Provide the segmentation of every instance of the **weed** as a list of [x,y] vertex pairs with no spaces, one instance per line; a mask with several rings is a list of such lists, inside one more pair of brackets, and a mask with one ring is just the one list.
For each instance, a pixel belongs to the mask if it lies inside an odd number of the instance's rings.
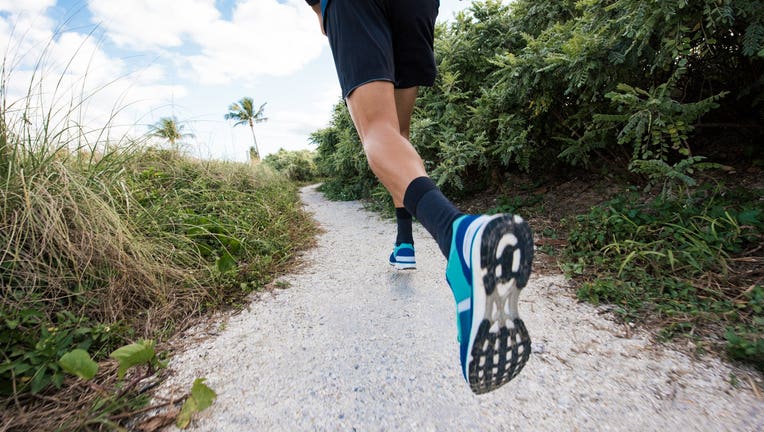
[[276,288],[281,289],[286,289],[290,287],[291,285],[291,283],[287,281],[283,280],[278,280],[280,281],[276,281],[275,286]]
[[739,378],[733,372],[729,372],[729,380],[730,384],[733,388],[737,389],[741,387],[741,383]]
[[672,197],[665,195],[644,203],[633,192],[623,195],[578,217],[571,225],[563,267],[569,275],[581,279],[578,297],[594,303],[606,302],[618,305],[625,320],[657,322],[661,328],[659,335],[665,339],[681,336],[696,339],[700,348],[706,343],[697,338],[714,334],[716,339],[726,338],[729,358],[749,362],[760,369],[764,367],[764,343],[760,337],[764,332],[763,302],[764,293],[755,280],[755,272],[747,272],[740,268],[761,245],[764,220],[761,191],[727,190],[720,187],[701,187],[691,194]]
[[192,386],[191,393],[183,405],[180,414],[178,415],[176,425],[181,429],[187,428],[190,423],[191,417],[194,413],[202,411],[210,406],[217,396],[217,394],[204,383],[205,379],[201,378],[195,380]]

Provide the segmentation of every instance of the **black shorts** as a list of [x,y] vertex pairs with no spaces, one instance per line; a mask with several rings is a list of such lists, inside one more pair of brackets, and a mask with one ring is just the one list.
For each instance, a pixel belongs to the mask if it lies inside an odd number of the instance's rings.
[[433,86],[436,74],[436,67],[433,49],[434,27],[439,7],[439,0],[330,0],[325,13],[324,22],[344,98],[359,86],[374,81],[392,81],[397,89],[418,86]]

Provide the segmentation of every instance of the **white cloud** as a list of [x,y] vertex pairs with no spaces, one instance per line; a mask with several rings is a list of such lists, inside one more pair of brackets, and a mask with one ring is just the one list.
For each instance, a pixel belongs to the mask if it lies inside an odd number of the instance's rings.
[[0,17],[0,48],[9,60],[4,75],[6,87],[1,97],[9,108],[6,119],[11,124],[20,124],[18,119],[23,109],[31,110],[25,116],[40,129],[43,121],[49,122],[55,131],[63,131],[76,125],[86,131],[103,131],[107,125],[111,127],[111,138],[127,134],[138,135],[145,132],[145,126],[138,125],[162,99],[168,100],[175,95],[181,97],[188,93],[184,87],[165,83],[166,73],[160,65],[142,66],[133,60],[129,63],[122,59],[110,56],[102,47],[98,38],[77,32],[54,33],[54,23],[46,17],[22,15],[6,18]]
[[109,0],[89,0],[88,5],[95,21],[107,30],[109,36],[117,45],[138,49],[165,48],[182,46],[185,38],[219,19],[220,15],[215,6],[215,0],[131,0],[124,2]]
[[6,12],[12,14],[28,13],[33,14],[39,14],[45,12],[50,7],[54,6],[57,0],[0,0],[0,12]]
[[117,59],[112,59],[102,50],[95,38],[72,31],[61,34],[49,50],[49,55],[54,72],[65,71],[71,75],[83,77],[90,85],[99,86],[120,76],[125,67],[124,61]]
[[275,111],[271,113],[272,120],[256,126],[263,156],[277,151],[281,148],[288,150],[295,150],[306,147],[309,142],[309,135],[313,132],[326,126],[330,116],[326,114],[331,112],[332,104],[321,107],[322,111],[301,111],[297,112],[291,110]]
[[[280,2],[276,0],[245,0],[236,4],[232,20],[222,19],[214,0],[131,0],[128,7],[124,3],[111,0],[89,0],[89,6],[95,21],[101,23],[109,38],[119,45],[128,48],[157,50],[169,57],[180,57],[181,70],[192,71],[194,79],[204,84],[221,84],[239,81],[250,81],[261,75],[284,75],[297,71],[310,61],[318,57],[326,43],[319,31],[316,16],[303,0]],[[179,47],[189,56],[162,50]]]
[[46,46],[54,41],[53,21],[42,15],[38,15],[22,13],[18,15],[11,15],[7,18],[0,16],[0,53],[6,60],[6,68],[14,69],[33,65],[38,61]]
[[286,3],[280,3],[275,0],[250,0],[238,4],[234,12],[232,21],[218,21],[212,26],[199,30],[194,36],[197,42],[202,48],[202,53],[188,59],[202,82],[209,84],[218,84],[237,81],[252,82],[257,76],[268,75],[281,76],[295,72],[319,56],[326,42],[320,33],[316,16],[303,0],[292,0]]
[[288,130],[292,133],[299,135],[307,136],[313,132],[328,125],[331,119],[334,105],[341,101],[341,90],[338,83],[333,83],[321,91],[317,91],[307,101],[302,110],[283,113],[286,118],[291,118],[292,120]]
[[196,42],[202,49],[201,54],[189,58],[189,62],[204,84],[218,84],[237,81],[252,82],[255,77],[265,75],[281,76],[295,72],[319,56],[326,43],[319,30],[315,13],[301,0],[291,0],[285,3],[280,3],[275,0],[249,0],[238,4],[233,13],[233,21],[218,21],[208,27],[198,29],[193,36]]
[[456,12],[466,9],[471,5],[472,1],[462,0],[443,0],[440,4],[439,12],[438,17],[438,21],[447,21],[453,19]]

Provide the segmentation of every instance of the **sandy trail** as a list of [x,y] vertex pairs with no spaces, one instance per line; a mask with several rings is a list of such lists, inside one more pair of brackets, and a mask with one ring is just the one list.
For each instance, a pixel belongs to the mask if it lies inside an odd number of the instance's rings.
[[[656,345],[640,332],[630,332],[593,306],[574,301],[561,276],[533,276],[521,299],[520,310],[533,339],[533,355],[520,376],[499,390],[479,397],[472,394],[460,375],[453,300],[444,278],[445,262],[435,244],[420,225],[415,226],[418,270],[396,273],[386,262],[395,232],[395,224],[366,211],[356,202],[328,202],[311,186],[302,190],[303,202],[326,232],[319,237],[317,247],[305,254],[305,264],[295,273],[282,278],[291,288],[262,294],[243,312],[220,322],[214,335],[175,356],[170,366],[175,375],[164,384],[165,393],[174,388],[188,389],[195,378],[204,376],[219,396],[214,405],[197,417],[190,430],[204,431],[321,430],[477,430],[500,431],[528,430],[559,431],[764,431],[764,400],[758,399],[745,382],[737,389],[730,384],[730,367],[716,360],[697,361],[666,346]],[[188,340],[205,332],[200,327]]]

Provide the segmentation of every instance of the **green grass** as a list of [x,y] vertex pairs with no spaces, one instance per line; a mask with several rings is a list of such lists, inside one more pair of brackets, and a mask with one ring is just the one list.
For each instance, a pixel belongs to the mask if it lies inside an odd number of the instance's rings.
[[[121,158],[121,171],[107,182],[108,172],[87,174],[92,168],[79,156],[40,166],[39,171],[7,182],[0,192],[3,203],[0,266],[0,342],[4,355],[0,362],[0,393],[15,397],[48,392],[65,385],[65,375],[57,363],[62,355],[75,348],[86,349],[97,360],[103,360],[114,348],[136,338],[166,339],[181,323],[208,310],[238,304],[247,293],[261,289],[286,267],[296,251],[310,244],[314,227],[300,209],[295,185],[268,169],[243,164],[195,161],[167,151],[148,149],[102,156]],[[7,180],[14,174],[1,172]]]
[[316,227],[301,210],[296,185],[264,164],[257,165],[197,160],[147,146],[142,138],[110,141],[110,124],[99,130],[85,130],[77,121],[77,104],[61,110],[48,108],[33,94],[16,101],[8,100],[5,87],[0,87],[0,270],[0,394],[6,399],[0,410],[0,424],[14,423],[14,430],[87,430],[113,427],[125,421],[124,413],[145,402],[145,396],[106,392],[104,383],[113,383],[113,371],[98,375],[94,384],[81,382],[64,373],[58,360],[73,349],[84,349],[97,361],[104,361],[115,348],[139,339],[165,340],[192,318],[213,309],[241,304],[245,295],[262,288],[288,266],[296,251],[311,244]]
[[674,197],[661,197],[645,202],[635,193],[625,194],[578,217],[569,224],[569,243],[564,255],[566,272],[579,281],[578,297],[594,303],[611,303],[623,319],[657,325],[661,336],[668,339],[679,336],[693,339],[700,349],[724,347],[730,358],[751,364],[760,370],[764,370],[764,289],[761,285],[756,253],[764,238],[764,210],[761,190],[728,190],[721,187],[704,187],[691,194]]

